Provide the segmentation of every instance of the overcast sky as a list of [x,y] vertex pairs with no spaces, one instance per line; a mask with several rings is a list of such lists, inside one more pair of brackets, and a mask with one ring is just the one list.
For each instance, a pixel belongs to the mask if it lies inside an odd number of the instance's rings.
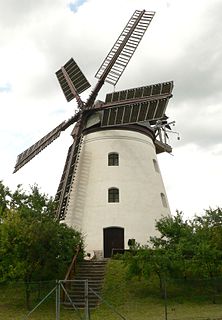
[[[205,208],[222,206],[221,186],[222,174],[222,0],[79,0],[75,1],[57,0],[0,0],[0,9],[0,152],[1,156],[0,179],[13,190],[20,182],[25,188],[37,182],[43,192],[54,195],[62,172],[67,150],[72,141],[69,128],[61,137],[15,174],[12,174],[17,155],[72,115],[77,106],[73,101],[67,104],[54,73],[73,56],[93,87],[96,83],[95,74],[101,63],[131,16],[136,9],[144,9],[157,12],[137,50],[116,87],[119,90],[173,80],[175,85],[173,95],[167,109],[167,115],[176,122],[175,131],[179,131],[181,139],[177,141],[177,135],[170,135],[170,142],[173,148],[173,155],[165,154],[159,155],[159,161],[172,213],[177,209],[184,212],[187,217],[202,213]],[[113,87],[107,84],[100,93],[99,99],[104,100],[106,92],[112,92]],[[88,89],[81,97],[86,99],[91,89]]]

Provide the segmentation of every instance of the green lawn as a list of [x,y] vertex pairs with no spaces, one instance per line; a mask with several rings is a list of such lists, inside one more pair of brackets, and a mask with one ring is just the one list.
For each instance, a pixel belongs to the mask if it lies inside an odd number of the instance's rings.
[[[165,319],[164,299],[160,295],[157,278],[151,282],[145,281],[140,281],[136,279],[131,280],[127,280],[121,261],[115,260],[111,260],[108,265],[103,294],[104,299],[108,302],[120,313],[128,320],[156,320]],[[209,320],[222,319],[222,307],[221,294],[216,297],[216,304],[212,302],[210,291],[205,292],[203,284],[199,284],[195,286],[191,284],[182,291],[182,286],[176,286],[171,283],[168,287],[167,312],[168,320],[184,319],[207,319]],[[28,312],[25,305],[24,287],[20,284],[9,286],[0,286],[0,320],[23,320]],[[36,320],[47,320],[56,319],[55,308],[55,296],[53,296],[31,315],[29,319]],[[91,311],[91,320],[112,320],[121,318],[113,312],[103,303],[95,310]],[[61,320],[79,319],[76,312],[61,308]],[[32,296],[32,304],[35,305],[38,292],[36,291]],[[40,296],[44,296],[45,292],[49,291],[49,287],[42,290]]]

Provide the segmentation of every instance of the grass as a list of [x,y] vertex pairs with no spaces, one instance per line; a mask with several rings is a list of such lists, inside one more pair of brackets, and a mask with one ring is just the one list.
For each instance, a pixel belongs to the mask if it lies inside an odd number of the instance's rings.
[[[152,282],[142,281],[135,279],[130,280],[126,278],[126,273],[121,261],[117,260],[111,260],[107,267],[107,275],[105,281],[103,292],[103,298],[128,320],[145,320],[143,319],[156,320],[165,319],[164,299],[161,298],[157,279],[152,279]],[[210,293],[204,294],[204,288],[200,285],[196,286],[192,285],[187,286],[186,290],[182,290],[182,284],[178,286],[171,282],[167,289],[168,298],[167,303],[167,308],[168,320],[174,320],[179,319],[183,320],[194,319],[200,319],[217,320],[222,319],[222,301],[217,297],[216,304],[213,304]],[[0,320],[23,320],[28,311],[25,306],[24,287],[20,284],[9,286],[0,286]],[[28,319],[35,320],[47,320],[56,319],[55,306],[55,294],[45,303],[38,308]],[[122,318],[113,313],[103,302],[98,309],[91,311],[91,320],[117,320]],[[61,320],[79,319],[75,312],[61,308]],[[37,291],[32,294],[34,306],[36,302]],[[49,292],[49,288],[46,289],[41,292],[41,296],[44,296],[45,292]]]

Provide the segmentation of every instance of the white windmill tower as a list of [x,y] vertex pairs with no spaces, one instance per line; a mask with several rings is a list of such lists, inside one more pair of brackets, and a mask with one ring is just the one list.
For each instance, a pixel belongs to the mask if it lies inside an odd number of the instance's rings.
[[55,199],[58,203],[57,214],[58,219],[63,220],[69,225],[81,230],[86,238],[86,250],[98,253],[105,257],[109,257],[114,249],[121,250],[127,248],[129,239],[133,239],[145,245],[150,235],[155,235],[155,220],[164,215],[170,214],[169,206],[156,155],[162,152],[172,152],[171,147],[167,144],[165,128],[169,126],[165,112],[168,102],[172,95],[173,85],[172,81],[107,94],[105,102],[95,101],[98,93],[105,81],[115,86],[141,40],[155,13],[136,10],[125,27],[96,74],[99,80],[86,102],[81,101],[80,94],[91,86],[73,59],[69,60],[56,74],[68,102],[76,98],[78,105],[78,112],[68,120],[63,122],[39,141],[19,155],[15,167],[14,173],[47,146],[72,124],[76,123],[72,132],[73,142],[69,149],[64,169]]

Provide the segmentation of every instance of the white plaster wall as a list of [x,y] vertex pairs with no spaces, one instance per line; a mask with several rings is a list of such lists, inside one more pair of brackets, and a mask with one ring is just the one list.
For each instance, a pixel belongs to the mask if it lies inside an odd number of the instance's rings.
[[[166,194],[161,175],[161,173],[156,171],[153,163],[153,159],[157,160],[153,143],[149,137],[143,134],[137,132],[125,130],[107,130],[88,134],[84,138],[77,174],[74,180],[65,222],[69,225],[79,229],[83,232],[86,238],[86,251],[103,250],[103,228],[114,226],[124,228],[125,241],[125,248],[127,248],[128,239],[133,238],[138,242],[142,244],[146,243],[150,235],[155,235],[155,220],[164,215],[171,214],[166,196],[167,208],[163,206],[160,194]],[[108,203],[108,188],[113,187],[119,188],[120,194],[120,203]],[[119,155],[119,166],[108,166],[108,154],[116,151]]]

